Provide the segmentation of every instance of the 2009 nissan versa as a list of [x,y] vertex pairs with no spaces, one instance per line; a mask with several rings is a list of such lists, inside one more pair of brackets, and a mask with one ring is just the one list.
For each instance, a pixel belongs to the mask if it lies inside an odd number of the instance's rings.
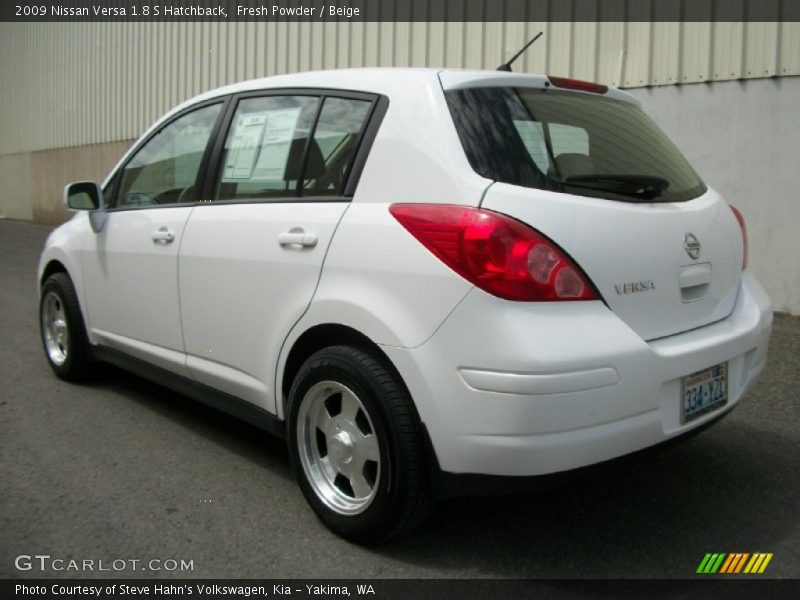
[[67,186],[64,199],[76,215],[49,236],[39,265],[42,340],[50,366],[60,378],[73,381],[86,376],[95,360],[114,363],[285,436],[303,493],[321,520],[340,535],[366,543],[406,532],[429,514],[435,498],[475,492],[502,492],[522,481],[607,460],[683,435],[728,413],[764,368],[772,317],[770,300],[747,268],[747,236],[742,215],[708,186],[629,94],[602,85],[553,77],[482,71],[364,69],[300,74],[249,81],[208,92],[171,111],[141,137],[101,186],[86,181]]

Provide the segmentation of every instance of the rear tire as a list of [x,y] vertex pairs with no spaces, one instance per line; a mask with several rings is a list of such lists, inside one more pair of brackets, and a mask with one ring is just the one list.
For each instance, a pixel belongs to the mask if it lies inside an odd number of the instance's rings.
[[421,424],[408,391],[386,359],[359,348],[347,346],[333,346],[316,352],[301,367],[291,388],[288,405],[288,446],[298,482],[307,501],[326,526],[341,536],[359,543],[376,543],[409,531],[429,516],[434,506],[430,491]]
[[69,276],[65,273],[56,273],[48,277],[42,287],[39,315],[41,337],[48,363],[58,377],[67,381],[78,381],[84,379],[89,371],[90,363],[88,342],[76,292]]

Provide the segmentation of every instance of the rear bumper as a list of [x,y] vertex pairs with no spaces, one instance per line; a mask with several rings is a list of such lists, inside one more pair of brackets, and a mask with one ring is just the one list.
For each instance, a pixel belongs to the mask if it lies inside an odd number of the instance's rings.
[[[625,455],[675,438],[711,422],[736,406],[764,366],[772,322],[771,301],[756,280],[745,272],[734,311],[725,319],[704,327],[651,342],[643,341],[601,302],[529,304],[502,301],[474,288],[430,339],[415,349],[383,347],[407,383],[429,435],[439,468],[447,474],[528,477],[571,470]],[[681,377],[725,361],[729,364],[729,399],[726,406],[687,424],[681,424]]]
[[435,462],[435,454],[433,460],[431,478],[434,493],[437,498],[442,499],[464,496],[480,496],[528,493],[554,489],[585,477],[602,477],[603,473],[609,472],[614,469],[624,469],[627,464],[642,457],[654,455],[693,438],[729,415],[734,409],[719,412],[719,414],[686,432],[658,443],[619,457],[569,470],[531,476],[512,476],[466,473],[452,473],[442,471]]

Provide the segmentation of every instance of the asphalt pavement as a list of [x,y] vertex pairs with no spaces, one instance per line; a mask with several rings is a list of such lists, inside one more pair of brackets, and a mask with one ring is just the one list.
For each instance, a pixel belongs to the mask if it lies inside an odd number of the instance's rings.
[[[767,552],[775,554],[763,577],[800,577],[800,319],[776,314],[768,365],[758,385],[729,417],[697,437],[658,453],[643,455],[582,476],[561,487],[531,495],[458,499],[442,503],[431,521],[409,536],[375,548],[359,547],[336,537],[318,522],[295,484],[284,444],[259,430],[135,376],[110,367],[102,368],[89,384],[74,385],[57,380],[46,363],[38,335],[35,269],[48,227],[0,219],[0,577],[254,577],[277,578],[469,577],[558,578],[593,577],[691,577],[706,552]],[[70,561],[93,560],[94,570],[72,570]],[[44,572],[36,562],[19,556],[49,555]],[[188,570],[166,570],[185,562]]]

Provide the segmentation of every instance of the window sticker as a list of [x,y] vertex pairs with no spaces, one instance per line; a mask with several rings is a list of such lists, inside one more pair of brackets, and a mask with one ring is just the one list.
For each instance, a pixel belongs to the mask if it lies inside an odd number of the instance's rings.
[[231,180],[250,179],[253,174],[253,168],[261,147],[267,118],[266,113],[253,113],[241,115],[236,123],[231,142],[225,169],[224,180]]
[[267,120],[260,153],[255,168],[252,173],[252,179],[283,182],[289,154],[302,107],[290,108],[270,111],[267,116]]

